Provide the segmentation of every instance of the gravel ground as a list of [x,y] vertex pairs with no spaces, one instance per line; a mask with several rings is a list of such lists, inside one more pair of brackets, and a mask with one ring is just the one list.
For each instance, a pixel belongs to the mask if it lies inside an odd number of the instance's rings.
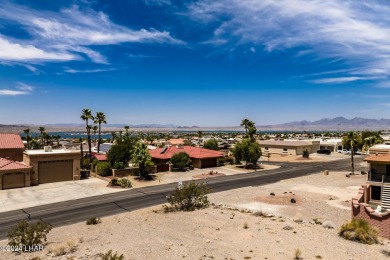
[[[162,213],[161,205],[153,207],[104,218],[101,224],[91,226],[81,223],[53,229],[48,236],[48,242],[43,252],[27,253],[17,256],[10,252],[0,253],[0,259],[30,259],[38,255],[42,259],[100,259],[98,255],[111,249],[125,255],[125,259],[293,259],[296,249],[300,249],[303,259],[388,259],[380,251],[389,248],[389,242],[384,240],[382,245],[366,245],[341,239],[337,234],[339,226],[350,219],[351,212],[349,208],[351,197],[357,195],[357,188],[366,181],[366,176],[358,175],[346,179],[345,172],[330,172],[330,175],[315,174],[257,187],[249,187],[212,194],[209,199],[218,206],[192,212]],[[336,229],[326,229],[322,225],[313,223],[315,218],[322,222],[332,222]],[[272,213],[266,217],[255,216],[248,210]],[[286,203],[285,199],[289,196],[295,196],[297,203]],[[61,256],[53,256],[62,251],[74,251]],[[5,245],[8,241],[2,240],[0,246]],[[270,192],[276,193],[270,199]]]

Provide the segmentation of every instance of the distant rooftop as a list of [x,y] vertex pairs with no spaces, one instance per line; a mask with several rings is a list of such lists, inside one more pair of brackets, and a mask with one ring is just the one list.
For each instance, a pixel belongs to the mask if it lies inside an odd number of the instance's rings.
[[369,148],[370,149],[390,149],[390,145],[384,144],[378,144],[376,145],[375,145]]

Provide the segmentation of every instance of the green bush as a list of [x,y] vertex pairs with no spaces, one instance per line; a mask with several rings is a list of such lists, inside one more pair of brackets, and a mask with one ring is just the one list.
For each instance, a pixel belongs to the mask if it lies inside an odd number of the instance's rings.
[[119,255],[118,256],[117,252],[114,254],[112,254],[112,250],[109,250],[106,254],[102,254],[101,256],[101,260],[123,260],[124,258],[123,254]]
[[95,172],[98,161],[98,159],[97,161],[96,159],[92,161],[91,165],[91,169],[94,173]]
[[8,240],[9,240],[8,244],[9,246],[27,249],[30,247],[41,246],[43,242],[47,241],[46,237],[52,228],[50,225],[42,221],[33,224],[29,224],[26,220],[22,220],[8,232]]
[[306,148],[305,150],[304,148],[302,156],[304,158],[309,158],[310,153],[309,152]]
[[186,152],[181,152],[174,154],[171,158],[171,160],[170,160],[173,165],[173,168],[176,168],[180,170],[185,170],[183,169],[190,166],[192,162],[189,156]]
[[226,160],[226,162],[230,163],[232,166],[235,162],[235,158],[233,157],[227,157]]
[[196,209],[200,209],[208,207],[210,203],[208,200],[207,194],[212,190],[205,184],[203,183],[196,184],[193,180],[192,182],[185,184],[180,188],[176,188],[175,192],[171,195],[167,197],[167,201],[172,206],[164,206],[165,212],[174,211],[192,211]]
[[215,150],[219,150],[219,148],[218,143],[216,139],[212,138],[213,139],[210,139],[204,142],[203,147],[203,148],[208,149]]
[[124,169],[125,167],[124,163],[122,162],[115,162],[112,168],[115,169]]
[[371,227],[367,221],[359,219],[354,219],[341,226],[339,233],[340,236],[345,238],[345,239],[359,242],[367,244],[371,244],[378,243],[379,241],[377,236],[379,231],[375,228]]
[[123,188],[131,188],[132,186],[132,185],[131,181],[125,178],[121,178],[123,179],[113,179],[110,181],[110,185],[113,186],[121,186]]
[[110,163],[106,162],[98,162],[97,165],[97,174],[98,174],[103,177],[112,175],[112,173]]
[[86,221],[87,226],[88,225],[95,225],[101,223],[101,219],[99,218],[94,217],[89,219]]
[[123,188],[131,188],[132,186],[132,185],[131,181],[125,178],[121,179],[118,181],[119,185]]
[[81,166],[80,164],[81,169],[85,169],[90,170],[91,168],[91,159],[89,158],[83,158],[85,157],[81,158],[80,162]]
[[119,184],[118,179],[113,179],[110,181],[110,185],[113,186],[119,186]]

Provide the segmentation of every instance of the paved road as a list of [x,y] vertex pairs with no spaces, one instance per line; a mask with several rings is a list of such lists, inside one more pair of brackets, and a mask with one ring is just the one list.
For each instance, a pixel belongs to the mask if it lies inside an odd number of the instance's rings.
[[[0,239],[5,239],[8,231],[19,221],[23,219],[29,219],[33,221],[41,220],[54,226],[61,226],[85,221],[89,218],[113,215],[146,207],[161,204],[166,202],[166,196],[170,194],[178,184],[165,184],[161,185],[128,190],[121,192],[74,200],[18,210],[0,213]],[[316,173],[323,170],[336,171],[344,170],[348,171],[350,168],[350,159],[343,159],[337,161],[317,163],[283,163],[281,168],[260,172],[256,172],[244,174],[218,177],[206,180],[201,180],[211,186],[213,192],[217,192],[249,186],[258,186],[276,182],[283,179],[287,179]],[[356,158],[356,170],[361,171],[359,164],[363,158]]]

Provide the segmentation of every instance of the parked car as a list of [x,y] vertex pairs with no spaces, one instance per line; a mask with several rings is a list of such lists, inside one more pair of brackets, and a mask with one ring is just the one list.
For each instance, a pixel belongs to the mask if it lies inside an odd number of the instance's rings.
[[321,154],[325,154],[330,155],[331,154],[331,150],[327,149],[321,149],[316,151],[318,152],[316,153]]

